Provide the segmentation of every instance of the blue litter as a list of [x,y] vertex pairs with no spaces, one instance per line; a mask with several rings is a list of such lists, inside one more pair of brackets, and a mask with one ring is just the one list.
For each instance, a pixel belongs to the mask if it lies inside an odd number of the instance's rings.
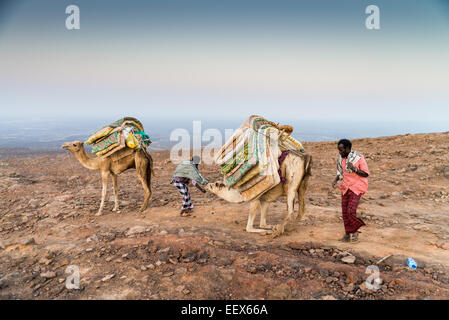
[[408,259],[407,257],[407,265],[412,269],[417,269],[418,266],[416,262],[413,258],[409,257]]

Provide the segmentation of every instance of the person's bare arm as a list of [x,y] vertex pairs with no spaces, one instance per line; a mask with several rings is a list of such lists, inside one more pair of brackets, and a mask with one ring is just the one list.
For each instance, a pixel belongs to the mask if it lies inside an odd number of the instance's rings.
[[368,173],[362,170],[356,168],[352,163],[348,163],[348,168],[352,170],[353,172],[362,177],[368,177],[369,175]]
[[332,187],[335,189],[337,186],[337,184],[340,179],[339,175],[337,175],[332,183]]
[[194,180],[192,180],[192,184],[198,188],[201,192],[206,193],[206,190],[202,188],[198,182]]

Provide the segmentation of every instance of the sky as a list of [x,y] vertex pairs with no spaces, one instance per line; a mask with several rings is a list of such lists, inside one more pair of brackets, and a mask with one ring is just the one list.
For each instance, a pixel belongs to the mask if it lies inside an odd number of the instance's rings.
[[[0,1],[0,106],[3,117],[20,117],[105,118],[107,123],[124,115],[170,119],[244,119],[251,114],[258,114],[274,120],[293,119],[353,123],[368,121],[379,123],[399,122],[420,123],[438,123],[441,129],[449,120],[449,1],[437,0],[344,0],[287,1],[245,0],[168,0],[152,1],[24,0]],[[365,7],[373,4],[380,8],[380,30],[368,30],[365,26]],[[67,30],[65,7],[74,4],[80,8],[80,30]]]

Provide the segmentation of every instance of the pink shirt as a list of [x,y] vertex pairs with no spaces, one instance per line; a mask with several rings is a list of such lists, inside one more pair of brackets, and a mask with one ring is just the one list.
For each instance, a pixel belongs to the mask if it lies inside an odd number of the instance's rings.
[[[342,162],[343,172],[343,180],[339,188],[342,192],[343,196],[347,191],[349,189],[358,195],[366,193],[368,188],[368,177],[362,177],[353,172],[352,173],[346,172],[346,158],[343,158]],[[369,174],[368,166],[364,157],[363,156],[353,165],[359,170],[361,170]]]

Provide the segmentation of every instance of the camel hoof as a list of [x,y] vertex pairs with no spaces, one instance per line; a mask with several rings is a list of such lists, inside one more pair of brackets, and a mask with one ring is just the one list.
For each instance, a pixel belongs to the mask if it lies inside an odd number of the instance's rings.
[[260,229],[256,229],[252,228],[254,229],[243,229],[247,232],[252,233],[264,233],[268,231],[269,230]]
[[102,214],[102,212],[98,212],[94,215],[97,216],[101,216]]
[[278,237],[284,233],[284,227],[280,225],[276,225],[275,227],[274,225],[273,232],[270,237],[273,239],[277,237]]
[[272,239],[279,237],[282,233],[278,231],[276,231],[274,232],[270,235],[271,240]]

